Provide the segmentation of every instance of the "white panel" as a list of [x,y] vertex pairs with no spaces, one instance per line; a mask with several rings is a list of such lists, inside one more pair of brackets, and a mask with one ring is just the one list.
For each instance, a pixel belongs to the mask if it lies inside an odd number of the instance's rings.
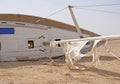
[[[15,25],[14,29],[15,27],[15,34],[11,35],[1,35],[0,37],[2,48],[1,52],[1,56],[2,60],[16,60],[16,57],[28,57],[32,58],[47,57],[50,55],[49,48],[49,46],[43,46],[43,42],[47,42],[57,39],[72,39],[79,38],[78,34],[76,33],[78,32],[75,32],[63,29],[53,27],[49,28],[48,28],[45,26],[39,26],[31,24],[32,26],[32,27],[26,26],[28,27],[23,26],[19,27],[21,26],[16,27]],[[53,54],[53,56],[58,56],[63,55],[62,49],[60,48],[61,49],[56,49],[56,50]],[[34,42],[34,47],[33,49],[29,49],[28,46],[28,40],[33,40]],[[33,27],[34,25],[36,27]],[[41,37],[42,36],[44,37]]]

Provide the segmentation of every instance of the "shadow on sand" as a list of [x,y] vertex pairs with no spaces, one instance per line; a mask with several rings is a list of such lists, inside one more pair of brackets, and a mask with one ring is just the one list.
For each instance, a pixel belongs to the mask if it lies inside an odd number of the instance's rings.
[[120,73],[115,72],[106,70],[100,69],[93,67],[94,68],[90,68],[84,71],[89,71],[94,73],[98,73],[96,74],[106,77],[111,77],[109,76],[115,77],[119,77],[120,80]]
[[[38,65],[48,65],[50,61],[51,60],[47,58],[43,58],[41,59],[29,61],[19,61],[5,62],[0,62],[0,68],[12,68],[24,66],[31,65],[31,66]],[[105,56],[101,56],[100,58],[101,62],[103,59],[103,61],[107,61],[116,60],[116,58],[115,57]],[[58,58],[54,58],[55,62],[62,64],[65,64],[64,56],[62,56]],[[91,56],[89,57],[83,57],[80,61],[80,63],[89,62],[93,61],[92,60],[92,57]]]

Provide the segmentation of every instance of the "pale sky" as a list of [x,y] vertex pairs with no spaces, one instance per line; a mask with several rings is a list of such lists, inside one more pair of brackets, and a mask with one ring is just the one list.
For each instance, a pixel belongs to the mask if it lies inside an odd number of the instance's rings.
[[[30,15],[43,17],[45,18],[51,14],[59,10],[68,6],[68,5],[79,6],[95,5],[104,4],[120,4],[120,0],[0,0],[0,13],[4,14],[2,13],[23,14]],[[92,7],[87,7],[90,9],[102,10],[107,11],[115,12],[119,13],[119,14],[110,13],[94,11],[79,9],[73,9],[75,15],[77,19],[78,23],[80,27],[94,32],[103,35],[107,35],[120,34],[120,10],[120,5],[116,5],[112,6],[108,6]],[[53,19],[62,22],[70,24],[74,25],[73,24],[69,11],[66,9],[61,12],[48,18]]]

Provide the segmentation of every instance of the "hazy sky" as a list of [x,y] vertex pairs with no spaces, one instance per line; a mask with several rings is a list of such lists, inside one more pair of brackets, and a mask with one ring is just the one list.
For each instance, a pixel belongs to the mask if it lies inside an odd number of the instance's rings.
[[[91,5],[108,4],[120,4],[120,0],[0,0],[0,13],[5,13],[20,14],[24,14],[36,16],[45,17],[45,18],[50,15],[50,14],[55,12],[59,10],[68,6],[69,5],[78,6]],[[75,15],[79,24],[79,26],[85,29],[95,32],[99,34],[104,35],[120,34],[120,10],[120,5],[115,5],[117,6],[109,6],[91,7],[87,7],[90,9],[104,10],[107,11],[115,12],[119,13],[119,14],[110,13],[94,11],[79,9],[73,9]],[[73,25],[73,23],[69,12],[68,9],[66,9],[61,12],[55,15],[48,18],[63,22],[68,23]]]

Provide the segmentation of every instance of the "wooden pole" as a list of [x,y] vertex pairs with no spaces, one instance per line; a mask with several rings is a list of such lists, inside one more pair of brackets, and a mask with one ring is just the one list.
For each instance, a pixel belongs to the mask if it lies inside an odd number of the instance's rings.
[[73,21],[77,31],[80,37],[81,37],[82,32],[81,31],[78,24],[76,19],[72,10],[73,6],[71,6],[69,5],[68,7]]

